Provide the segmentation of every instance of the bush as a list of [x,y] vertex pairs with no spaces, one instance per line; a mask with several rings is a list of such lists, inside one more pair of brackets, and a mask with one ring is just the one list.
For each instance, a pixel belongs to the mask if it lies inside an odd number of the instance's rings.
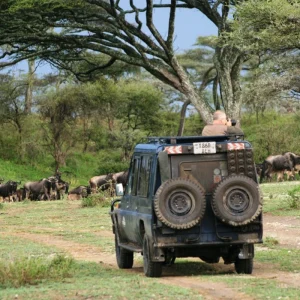
[[279,245],[279,241],[273,237],[269,237],[267,236],[264,241],[264,245],[268,247],[272,247],[278,245]]
[[289,207],[293,209],[295,209],[300,208],[300,186],[294,188],[293,189],[288,191],[288,197],[286,201],[287,201]]
[[129,167],[129,161],[125,161],[121,159],[122,154],[120,150],[116,149],[113,150],[115,151],[100,151],[98,156],[99,158],[97,162],[98,167],[96,173],[96,175],[101,175],[120,172],[128,169]]
[[105,192],[98,192],[100,193],[93,194],[89,196],[86,198],[82,198],[82,207],[89,207],[102,206],[100,207],[110,206],[111,200],[109,196],[108,198]]
[[0,261],[0,286],[4,288],[11,287],[18,287],[26,285],[34,285],[46,279],[59,280],[71,276],[71,270],[74,265],[74,261],[72,258],[66,257],[62,255],[57,255],[51,260],[44,258],[21,258],[11,261]]

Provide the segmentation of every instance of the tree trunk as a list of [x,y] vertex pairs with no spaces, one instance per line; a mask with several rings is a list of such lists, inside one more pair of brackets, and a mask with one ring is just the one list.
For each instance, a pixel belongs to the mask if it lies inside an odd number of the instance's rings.
[[203,121],[203,122],[207,124],[212,122],[212,109],[208,103],[204,100],[201,93],[199,94],[196,88],[192,83],[189,78],[187,73],[179,63],[176,58],[175,56],[172,61],[172,65],[174,69],[175,69],[180,81],[180,87],[172,86],[178,89],[194,106]]
[[243,57],[238,50],[227,46],[224,47],[217,47],[214,58],[214,62],[216,67],[220,85],[220,89],[221,97],[223,101],[224,109],[228,116],[228,117],[233,118],[239,120],[242,104],[240,81],[239,79],[242,66],[244,61]]
[[26,114],[30,114],[31,112],[33,97],[33,91],[34,73],[35,61],[30,59],[29,61],[28,59],[28,77],[25,99],[25,112]]
[[190,103],[189,99],[188,101],[187,99],[183,104],[181,108],[180,118],[180,122],[178,131],[177,136],[183,136],[184,130],[185,120],[186,112],[187,108]]

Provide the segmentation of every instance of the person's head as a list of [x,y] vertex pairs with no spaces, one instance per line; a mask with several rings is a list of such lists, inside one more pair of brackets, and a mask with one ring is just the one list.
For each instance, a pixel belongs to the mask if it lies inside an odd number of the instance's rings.
[[231,126],[231,124],[230,119],[227,118],[226,113],[220,110],[218,110],[214,112],[213,117],[213,124],[220,124],[224,125]]

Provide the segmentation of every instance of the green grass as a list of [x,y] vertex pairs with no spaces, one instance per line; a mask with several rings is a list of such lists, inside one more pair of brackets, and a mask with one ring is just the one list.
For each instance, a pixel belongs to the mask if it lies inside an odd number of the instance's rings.
[[[69,155],[66,162],[66,166],[60,168],[62,175],[62,179],[70,183],[70,189],[74,188],[80,185],[87,185],[90,178],[97,175],[105,174],[123,171],[129,167],[129,161],[121,161],[120,156],[120,151],[116,150],[114,151],[100,151],[96,153],[85,153],[75,152]],[[46,177],[52,176],[54,172],[53,158],[49,156],[43,157],[41,161],[33,161],[23,164],[12,161],[4,160],[0,158],[0,178],[3,178],[5,181],[12,180],[19,182],[21,181],[21,186],[28,181],[36,181]]]
[[300,254],[300,250],[295,249],[281,248],[277,246],[272,245],[271,247],[267,247],[267,249],[266,249],[262,247],[256,246],[256,249],[255,260],[257,260],[264,263],[269,263],[274,264],[278,267],[275,268],[284,271],[300,273],[300,262],[299,258]]
[[257,278],[247,275],[239,275],[233,274],[231,275],[218,276],[210,277],[209,279],[216,282],[224,282],[229,286],[235,289],[242,291],[248,295],[252,296],[254,300],[255,299],[262,299],[260,300],[273,299],[300,299],[300,292],[298,288],[284,287],[284,285],[280,285],[276,280],[271,279]]
[[20,299],[41,299],[45,300],[50,299],[139,299],[202,299],[198,292],[192,290],[174,286],[168,286],[160,284],[156,279],[151,279],[132,272],[128,272],[120,270],[108,268],[100,264],[95,263],[77,262],[72,271],[72,277],[64,279],[63,282],[48,281],[37,286],[5,289],[1,291],[1,300],[11,299],[17,294]]
[[[245,293],[251,296],[255,299],[300,299],[300,290],[292,287],[286,287],[280,284],[276,280],[272,279],[257,278],[251,275],[237,275],[234,271],[234,267],[223,267],[221,262],[219,269],[214,265],[206,264],[199,261],[195,262],[188,261],[184,259],[178,259],[172,267],[173,271],[175,269],[177,274],[188,276],[193,276],[194,279],[198,279],[202,282],[214,282],[217,288],[219,283],[226,283],[227,285],[235,290]],[[278,255],[285,255],[286,264],[292,257],[299,255],[299,250],[292,253],[292,255],[286,255],[287,253],[283,252],[277,252]],[[277,258],[275,251],[271,256],[269,260],[263,262],[277,264],[279,256]],[[295,270],[279,266],[281,270],[296,272],[298,272],[299,264],[298,264]],[[256,254],[255,260],[264,261],[258,250]],[[269,251],[265,251],[265,253],[269,253]],[[281,265],[285,265],[284,261]],[[269,254],[266,254],[266,259]],[[255,267],[255,261],[253,266]]]
[[11,235],[7,235],[1,234],[0,245],[0,260],[14,260],[20,257],[47,257],[55,255],[62,255],[67,254],[61,250],[54,247],[48,247],[32,241],[27,240],[27,239]]
[[[111,233],[111,222],[109,214],[110,206],[106,206],[82,207],[81,201],[62,201],[42,201],[19,203],[4,203],[0,216],[0,260],[13,260],[20,257],[41,258],[43,259],[57,255],[67,255],[64,251],[53,246],[50,247],[24,238],[25,234],[45,235],[65,241],[70,241],[79,245],[100,247],[101,252],[114,254],[114,239]],[[1,299],[11,299],[17,295],[21,299],[103,299],[107,298],[118,299],[201,299],[199,293],[192,289],[178,287],[161,284],[157,279],[146,278],[140,265],[142,261],[141,257],[136,254],[134,272],[126,272],[121,270],[110,268],[102,264],[77,261],[72,271],[72,276],[57,281],[52,278],[43,279],[38,285],[21,287],[11,287],[1,290]],[[223,282],[234,289],[245,293],[256,299],[275,299],[287,297],[294,299],[300,298],[300,294],[298,290],[291,287],[286,288],[280,285],[276,279],[258,279],[249,275],[236,275],[233,265],[225,266],[221,263],[216,266],[203,263],[199,260],[195,262],[179,258],[171,269],[173,274],[192,277],[201,281],[206,280],[213,283]],[[295,249],[284,249],[277,245],[276,241],[266,238],[264,245],[256,247],[255,261],[273,265],[275,269],[291,273],[300,272],[300,264],[298,259],[300,251]],[[267,210],[273,214],[298,215],[297,211],[289,209],[282,200],[290,189],[299,183],[291,182],[276,184],[262,184]],[[167,277],[170,269],[164,268],[163,274]],[[273,197],[269,198],[272,192]]]
[[294,209],[290,207],[290,200],[289,191],[292,191],[296,187],[300,185],[300,181],[289,181],[287,182],[281,182],[279,183],[275,182],[269,183],[265,183],[260,185],[263,195],[264,202],[263,211],[265,212],[269,212],[275,215],[292,216],[300,216],[300,209]]
[[71,277],[72,270],[71,270],[74,264],[74,259],[60,255],[57,255],[51,258],[37,257],[26,257],[16,258],[12,260],[0,260],[0,288],[7,288],[14,287],[16,288],[27,285],[35,285],[45,280],[63,280],[64,278]]

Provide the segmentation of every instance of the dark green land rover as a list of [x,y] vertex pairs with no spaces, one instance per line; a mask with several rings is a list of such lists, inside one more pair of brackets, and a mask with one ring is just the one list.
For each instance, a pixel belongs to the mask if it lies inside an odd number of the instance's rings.
[[234,262],[236,273],[252,274],[255,243],[262,243],[263,226],[262,221],[262,199],[259,187],[253,156],[253,150],[251,144],[244,140],[227,136],[192,137],[157,137],[149,138],[146,143],[136,145],[130,167],[128,180],[125,191],[121,198],[112,202],[110,215],[112,220],[115,239],[116,258],[119,268],[132,268],[133,264],[134,252],[141,252],[143,257],[145,275],[149,277],[158,277],[162,275],[163,266],[174,263],[177,257],[198,257],[206,263],[218,263],[221,257],[226,265]]

